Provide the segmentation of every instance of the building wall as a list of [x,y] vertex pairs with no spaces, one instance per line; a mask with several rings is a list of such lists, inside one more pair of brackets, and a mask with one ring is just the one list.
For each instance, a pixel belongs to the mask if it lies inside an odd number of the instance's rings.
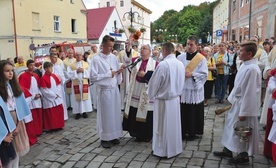
[[[143,19],[139,20],[137,18],[138,15],[135,14],[135,19],[132,24],[135,29],[139,29],[142,27],[146,28],[146,31],[139,40],[140,44],[150,44],[150,14],[143,9],[139,7],[132,3],[132,0],[100,0],[100,7],[107,7],[107,2],[110,2],[110,6],[115,6],[121,19],[121,21],[123,25],[126,32],[127,37],[129,37],[128,26],[129,28],[131,24],[130,20],[127,19],[128,14],[126,14],[125,13],[128,12],[130,12],[131,7],[132,8],[132,12],[138,12]],[[122,1],[124,2],[124,6],[120,6],[120,1]],[[124,22],[122,19],[124,15],[124,14],[126,19]]]
[[269,0],[269,4],[268,17],[268,23],[266,27],[265,28],[267,31],[265,33],[267,37],[275,37],[276,39],[276,11],[275,13],[276,9],[276,1],[274,0]]
[[[71,42],[75,42],[78,40],[87,41],[86,16],[85,12],[86,8],[81,0],[75,1],[71,4],[69,0],[46,0],[35,0],[37,1],[29,0],[14,0],[15,4],[15,16],[17,37],[17,41],[18,55],[25,57],[25,59],[29,58],[34,52],[29,49],[29,45],[33,43],[35,46],[47,43],[59,43],[65,41]],[[54,30],[54,15],[60,17],[60,31],[56,32]],[[12,0],[0,0],[0,10],[3,6],[4,9],[11,5],[6,2]],[[71,19],[76,19],[76,31],[72,34],[71,27]],[[15,55],[15,48],[5,48],[3,52],[5,56],[10,54],[8,50],[13,50],[13,58]],[[10,29],[13,30],[13,22],[9,21],[6,29]],[[13,18],[12,12],[4,14],[8,18]],[[14,36],[14,32],[10,30],[8,36]],[[0,29],[0,34],[7,31]],[[2,40],[2,42],[5,46],[6,42]],[[38,17],[34,17],[35,14]]]
[[[271,29],[275,30],[275,26],[271,23],[272,19],[268,19],[274,17],[276,8],[275,5],[276,1],[272,2],[271,0],[251,0],[252,4],[248,1],[250,3],[246,3],[246,0],[243,0],[244,1],[242,6],[241,7],[241,2],[242,0],[231,0],[231,11],[232,17],[230,22],[231,26],[230,33],[231,31],[230,37],[229,35],[230,40],[235,40],[241,42],[242,40],[250,38],[249,36],[257,35],[259,36],[261,41],[262,41],[266,38],[273,36],[271,32],[267,30]],[[251,22],[249,21],[250,19],[250,4],[251,6],[252,5],[251,18]],[[234,3],[236,6],[236,10],[234,10]],[[274,8],[274,12],[270,9],[270,8]],[[272,4],[273,2],[274,6]],[[270,13],[268,12],[271,11]]]
[[228,7],[229,1],[227,0],[221,0],[214,9],[213,12],[213,41],[214,43],[218,43],[222,41],[227,41],[227,34],[226,36],[224,35],[221,37],[217,37],[216,34],[216,30],[223,30],[224,34],[227,33],[228,17]]
[[12,8],[12,4],[11,0],[0,0],[0,42],[0,59],[2,59],[10,57],[15,57],[15,44],[13,35],[14,33],[13,25]]

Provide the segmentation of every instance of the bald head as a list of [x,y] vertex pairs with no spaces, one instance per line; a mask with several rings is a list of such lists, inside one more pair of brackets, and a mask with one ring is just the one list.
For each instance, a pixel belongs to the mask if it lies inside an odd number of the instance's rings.
[[77,51],[75,54],[76,61],[81,61],[83,59],[82,54],[81,52]]
[[18,63],[20,63],[20,64],[24,62],[24,60],[22,56],[18,56],[18,60],[17,58]]

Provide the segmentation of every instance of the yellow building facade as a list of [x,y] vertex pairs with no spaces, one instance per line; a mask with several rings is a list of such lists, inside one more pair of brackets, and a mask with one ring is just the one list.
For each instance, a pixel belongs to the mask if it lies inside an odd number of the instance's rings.
[[82,0],[11,0],[0,0],[0,59],[13,58],[17,56],[22,56],[26,59],[33,58],[34,51],[30,49],[33,46],[37,47],[38,45],[56,43],[60,43],[66,41],[72,43],[76,43],[79,39],[83,42],[87,42],[86,9],[86,8]]

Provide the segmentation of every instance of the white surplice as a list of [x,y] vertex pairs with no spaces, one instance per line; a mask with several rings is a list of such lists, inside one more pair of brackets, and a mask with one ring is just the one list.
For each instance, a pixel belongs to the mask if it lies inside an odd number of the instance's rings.
[[[207,62],[206,58],[203,58],[199,64],[196,67],[192,73],[193,73],[193,77],[191,78],[186,78],[185,83],[185,87],[181,96],[181,103],[192,104],[197,104],[201,103],[204,99],[204,85],[207,79],[208,71]],[[177,59],[182,62],[185,67],[188,65],[191,60],[187,60],[186,57],[187,57],[186,53],[185,53],[178,56]]]
[[[66,107],[67,107],[64,86],[67,81],[67,80],[64,74],[64,65],[62,61],[59,65],[57,61],[54,65],[53,63],[53,68],[51,69],[53,69],[52,73],[54,74],[61,80],[62,90],[61,96],[63,101],[62,102],[63,107],[64,111],[64,120],[67,120],[68,118],[68,112]],[[45,71],[43,68],[42,71],[43,75],[45,72]]]
[[161,157],[165,157],[169,158],[177,155],[182,152],[182,137],[181,128],[179,96],[182,94],[184,88],[185,76],[185,69],[182,63],[176,59],[174,53],[164,58],[164,60],[159,63],[150,80],[148,90],[149,99],[154,99],[153,124],[153,139],[152,146],[153,154]]
[[[28,90],[31,94],[33,96],[26,98],[26,101],[30,110],[38,108],[42,108],[42,103],[41,98],[39,98],[35,100],[36,93],[37,94],[38,94],[42,95],[38,86],[38,83],[35,77],[32,76],[31,79],[31,85],[29,90]],[[33,120],[32,115],[30,115],[30,116],[24,119],[25,123],[28,123]]]
[[[234,152],[239,153],[244,152],[248,152],[249,156],[256,154],[258,154],[259,148],[258,120],[259,110],[258,103],[259,105],[260,98],[257,96],[261,90],[261,73],[259,68],[257,64],[259,60],[255,59],[244,61],[239,70],[235,79],[234,87],[229,96],[228,101],[232,104],[232,108],[228,112],[227,119],[226,117],[225,123],[224,130],[222,138],[222,143],[225,147]],[[241,142],[239,137],[235,134],[234,127],[237,121],[238,121],[237,125],[244,125],[252,127],[253,129],[249,142]],[[246,121],[239,121],[238,117],[242,116],[246,117]]]
[[[61,96],[63,92],[62,91],[63,89],[61,85],[56,85],[56,82],[52,76],[50,77],[51,87],[52,88],[43,88],[41,87],[40,89],[43,96],[42,101],[43,105],[43,109],[45,109],[57,106],[63,103],[64,100],[63,100],[62,96]],[[57,96],[58,94],[58,98]]]
[[112,71],[116,71],[120,68],[119,63],[117,59],[113,54],[105,55],[102,53],[100,53],[94,57],[91,62],[91,72],[90,76],[91,82],[97,85],[98,92],[97,99],[98,97],[97,106],[97,128],[98,134],[101,140],[109,141],[123,136],[121,116],[121,99],[119,91],[118,86],[122,81],[122,74],[117,74],[112,78]]
[[[71,95],[72,100],[73,110],[73,114],[88,112],[92,112],[93,111],[91,98],[90,95],[90,90],[88,87],[88,99],[86,100],[77,101],[75,97],[73,82],[72,85],[72,97]],[[89,79],[90,77],[90,68],[86,69],[81,73],[77,73],[77,70],[72,70],[70,66],[67,67],[68,76],[71,80],[78,79],[79,84],[79,88],[81,96],[82,98],[83,92],[83,79]],[[82,61],[78,61],[80,62],[77,62],[77,68],[82,68]]]

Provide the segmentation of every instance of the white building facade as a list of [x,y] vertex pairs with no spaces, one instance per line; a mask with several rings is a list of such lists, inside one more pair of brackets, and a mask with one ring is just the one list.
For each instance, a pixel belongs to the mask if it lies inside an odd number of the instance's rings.
[[216,6],[213,11],[213,43],[219,44],[218,43],[227,41],[228,39],[228,33],[227,29],[228,25],[229,4],[229,0],[220,0],[220,1]]
[[[104,7],[115,6],[119,14],[122,23],[126,32],[127,37],[129,37],[130,33],[129,33],[128,29],[131,25],[131,22],[129,18],[129,14],[132,8],[133,19],[133,23],[132,21],[133,28],[137,30],[141,28],[145,28],[147,32],[142,33],[142,34],[139,40],[139,44],[150,44],[150,15],[152,12],[141,4],[134,0],[100,0],[99,8],[100,7]],[[138,13],[141,19],[139,21],[138,18]],[[124,22],[123,16],[126,20]]]

